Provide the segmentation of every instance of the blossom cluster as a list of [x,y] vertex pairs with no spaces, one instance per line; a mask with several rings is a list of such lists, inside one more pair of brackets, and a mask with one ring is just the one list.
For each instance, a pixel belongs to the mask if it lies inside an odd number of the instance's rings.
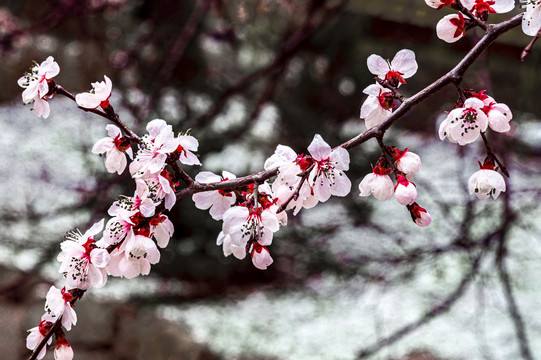
[[[187,166],[202,165],[196,153],[200,142],[188,133],[175,134],[171,125],[158,118],[147,123],[145,136],[139,137],[122,124],[109,101],[113,82],[105,75],[104,81],[93,83],[90,91],[71,96],[81,108],[104,115],[115,123],[105,127],[108,136],[98,140],[91,151],[104,157],[106,171],[121,175],[127,168],[135,184],[134,194],[119,196],[108,209],[109,220],[102,218],[83,232],[76,230],[69,233],[61,244],[59,272],[66,280],[62,286],[49,288],[40,324],[29,330],[26,347],[37,352],[37,359],[43,358],[47,347],[52,341],[51,333],[56,337],[55,359],[72,360],[73,351],[64,333],[78,322],[73,305],[87,289],[104,286],[109,276],[131,278],[149,274],[151,267],[160,261],[160,250],[167,246],[174,232],[174,226],[165,213],[175,205],[181,181],[190,187],[192,182],[205,190],[193,192],[192,199],[198,209],[208,210],[213,220],[222,221],[222,228],[215,241],[225,255],[243,259],[249,255],[255,268],[264,270],[273,263],[269,248],[277,231],[288,223],[288,209],[293,215],[327,201],[333,196],[344,197],[351,192],[352,183],[346,174],[350,164],[350,153],[342,146],[333,148],[317,133],[305,152],[300,154],[288,146],[279,145],[264,164],[264,171],[277,173],[273,181],[237,182],[235,174],[225,171],[218,175],[208,171],[200,171],[193,180],[181,169],[179,163]],[[407,148],[403,150],[382,144],[384,131],[378,131],[377,139],[383,153],[370,173],[363,178],[358,187],[360,197],[372,196],[384,202],[394,197],[400,205],[405,206],[416,226],[425,227],[432,223],[431,214],[417,203],[417,189],[413,178],[421,169],[421,158]],[[418,66],[413,50],[402,49],[389,61],[376,54],[370,55],[367,60],[368,69],[375,77],[376,83],[365,88],[363,92],[368,95],[361,107],[360,116],[369,130],[384,124],[404,99],[398,89],[417,72]],[[483,91],[463,90],[458,87],[460,98],[439,127],[439,137],[460,145],[473,143],[489,129],[500,133],[510,131],[512,114],[508,106],[497,102]],[[51,79],[59,73],[59,65],[50,57],[41,64],[37,64],[19,80],[24,103],[34,102],[34,112],[45,119],[50,113],[48,101],[58,88]],[[480,199],[497,198],[506,187],[503,177],[498,173],[500,163],[487,145],[487,155],[479,170],[472,175],[468,183],[469,191]],[[426,0],[428,5],[437,9],[448,6],[458,10],[466,10],[480,21],[485,21],[490,13],[509,11],[514,5],[514,1],[452,0]],[[452,18],[445,17],[437,26],[438,36],[449,42],[458,40],[473,23],[460,13]],[[536,11],[538,3],[527,5]],[[532,14],[530,23],[537,21]]]
[[[467,31],[476,26],[479,22],[483,24],[487,21],[490,14],[500,14],[512,11],[515,7],[515,0],[425,0],[426,4],[435,9],[439,10],[445,7],[449,7],[459,11],[457,14],[450,14],[443,17],[436,26],[437,37],[449,43],[455,42],[464,37]],[[536,36],[541,28],[541,2],[534,0],[520,0],[525,9],[522,20],[522,29],[525,34],[531,36]]]

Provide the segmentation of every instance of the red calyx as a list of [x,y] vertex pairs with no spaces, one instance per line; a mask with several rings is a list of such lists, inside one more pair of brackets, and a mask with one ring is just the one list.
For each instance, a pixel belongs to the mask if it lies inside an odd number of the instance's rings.
[[113,141],[115,146],[118,150],[125,152],[124,151],[129,148],[130,148],[130,140],[126,137],[124,137],[120,135],[118,135],[118,137],[117,135]]
[[495,165],[493,157],[490,155],[486,155],[488,156],[484,159],[484,163],[482,165],[478,160],[479,167],[480,165],[480,169],[489,170],[495,170]]
[[385,81],[390,85],[397,88],[398,84],[406,84],[406,82],[402,76],[404,74],[400,72],[396,71],[389,71],[385,76]]
[[299,166],[302,171],[305,171],[308,167],[312,165],[314,161],[312,157],[308,155],[306,156],[303,155],[305,154],[301,154],[297,156],[297,158],[293,161]]
[[450,20],[450,21],[453,25],[457,27],[457,28],[454,35],[455,38],[465,34],[467,26],[469,25],[469,20],[467,21],[462,14],[463,13],[458,13],[459,18],[455,18]]
[[391,93],[393,92],[383,92],[381,89],[378,96],[378,100],[380,104],[384,109],[388,110],[395,107],[394,100],[395,99],[393,94]]

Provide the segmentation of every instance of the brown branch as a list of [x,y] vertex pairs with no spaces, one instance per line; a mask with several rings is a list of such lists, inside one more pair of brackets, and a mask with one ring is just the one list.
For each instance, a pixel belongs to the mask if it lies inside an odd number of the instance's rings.
[[395,97],[396,98],[403,102],[405,98],[398,90],[397,88],[389,84],[387,81],[383,80],[377,76],[376,75],[375,79],[381,86],[391,90],[391,91]]
[[368,140],[377,136],[380,132],[385,131],[394,123],[402,117],[411,109],[421,102],[433,95],[444,87],[453,82],[459,81],[463,75],[478,57],[488,48],[490,44],[502,34],[519,25],[522,20],[522,13],[496,25],[489,25],[486,33],[481,39],[455,67],[446,74],[411,97],[407,99],[381,124],[370,129],[348,141],[340,145],[348,150]]
[[172,168],[178,175],[180,178],[187,186],[191,186],[195,182],[179,165],[176,161],[170,164],[169,164]]
[[531,52],[535,43],[540,36],[541,38],[541,29],[537,34],[524,49],[521,54],[520,60],[523,62],[524,62]]
[[[109,111],[103,111],[96,109],[90,109],[79,106],[78,108],[84,111],[93,113],[109,120],[123,130],[124,132],[132,141],[139,142],[141,141],[140,137],[136,134],[126,125],[122,122],[117,114],[113,110]],[[55,84],[53,92],[58,94],[63,95],[74,101],[75,101],[75,96],[71,93],[59,85]]]

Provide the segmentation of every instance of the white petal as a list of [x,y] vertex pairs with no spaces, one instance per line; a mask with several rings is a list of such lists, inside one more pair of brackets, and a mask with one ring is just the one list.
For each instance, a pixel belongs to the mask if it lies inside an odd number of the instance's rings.
[[393,70],[398,71],[402,73],[403,78],[408,78],[412,76],[417,72],[418,66],[415,58],[415,54],[412,50],[404,49],[398,52],[393,59],[391,63]]
[[367,65],[369,70],[372,74],[377,75],[381,78],[384,78],[388,71],[390,70],[387,61],[382,58],[382,57],[378,55],[372,54],[367,59]]

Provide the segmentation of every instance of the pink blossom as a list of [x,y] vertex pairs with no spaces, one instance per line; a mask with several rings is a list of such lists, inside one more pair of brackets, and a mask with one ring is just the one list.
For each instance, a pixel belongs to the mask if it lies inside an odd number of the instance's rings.
[[481,169],[476,172],[469,178],[468,187],[470,194],[474,194],[475,193],[478,198],[484,200],[491,196],[495,199],[499,198],[500,193],[506,191],[506,185],[502,175],[495,171],[493,159],[488,155],[483,164],[479,163]]
[[[194,194],[192,198],[197,208],[203,210],[210,209],[210,214],[214,220],[221,220],[224,213],[236,202],[236,196],[234,192],[221,190],[214,190]],[[200,183],[204,184],[228,180],[235,179],[235,175],[226,171],[222,171],[222,177],[206,170],[196,175],[195,180]]]
[[333,150],[322,138],[319,134],[316,134],[308,149],[314,161],[314,166],[309,175],[309,184],[313,192],[314,196],[318,201],[323,202],[327,201],[331,195],[343,197],[347,195],[351,189],[351,182],[344,172],[348,170],[350,160],[348,151],[340,146]]
[[417,225],[420,227],[426,227],[430,225],[432,221],[432,219],[429,213],[425,209],[421,207],[416,203],[415,202],[411,205],[407,205],[408,209],[410,212],[412,219],[415,223]]
[[362,105],[360,113],[360,118],[365,120],[365,124],[368,130],[369,129],[382,123],[390,116],[392,110],[395,106],[393,92],[385,88],[378,84],[372,84],[363,90],[363,93],[369,95]]
[[525,9],[522,20],[522,29],[525,34],[531,36],[536,36],[541,29],[541,1],[537,0],[521,0]]
[[397,180],[397,184],[395,187],[395,197],[401,205],[411,205],[416,201],[417,197],[417,191],[415,185],[411,182],[407,180],[405,176],[399,176]]
[[56,343],[54,353],[55,360],[72,360],[74,356],[74,353],[72,348],[70,344],[67,340],[64,335],[60,336],[57,336],[56,341]]
[[108,273],[113,276],[124,277],[130,279],[142,275],[148,275],[152,264],[158,263],[160,259],[160,254],[155,242],[148,237],[143,235],[137,235],[131,230],[127,235],[123,243],[111,253],[111,260],[107,268]]
[[[274,198],[278,200],[277,204],[281,206],[287,201],[296,190],[301,179],[299,175],[313,164],[313,158],[309,156],[297,155],[294,150],[289,147],[282,145],[278,145],[273,155],[266,160],[264,166],[265,170],[269,170],[278,167],[279,169],[278,175],[272,184],[272,191]],[[318,201],[312,193],[312,191],[307,181],[305,181],[302,186],[296,199],[294,198],[287,204],[286,209],[294,209],[293,214],[296,215],[302,207],[306,208],[310,208],[316,205]]]
[[156,240],[158,246],[162,248],[167,247],[168,243],[174,232],[174,226],[172,222],[168,218],[166,215],[159,214],[154,217],[150,222],[151,228],[151,232],[153,236]]
[[25,73],[22,77],[18,79],[18,85],[25,89],[22,94],[23,103],[27,104],[34,101],[34,110],[37,116],[47,118],[49,115],[50,110],[48,102],[44,99],[49,92],[49,82],[52,82],[52,78],[59,74],[60,68],[51,55],[45,61],[32,67],[29,72]]
[[384,201],[389,200],[393,197],[394,191],[394,186],[393,182],[389,176],[391,170],[386,168],[379,163],[373,168],[373,172],[365,176],[359,185],[360,196],[368,196],[373,195],[379,200]]
[[66,236],[66,240],[61,243],[61,247],[62,251],[57,258],[61,263],[59,270],[65,277],[69,286],[81,289],[87,289],[91,286],[98,287],[102,287],[107,281],[106,273],[104,268],[108,264],[110,257],[106,249],[97,247],[96,242],[92,237],[103,230],[104,220],[102,219],[83,234],[77,230],[70,233]]
[[[28,330],[29,333],[26,339],[26,347],[30,350],[34,351],[49,332],[53,324],[54,323],[44,320],[42,320],[39,325],[39,326],[32,328]],[[39,353],[37,355],[36,359],[41,359],[45,356],[47,347],[43,346]],[[52,341],[52,336],[47,341],[47,345],[50,345]]]
[[442,141],[446,137],[452,142],[464,145],[473,142],[479,137],[481,132],[486,130],[488,126],[488,119],[486,115],[483,111],[484,103],[480,100],[476,98],[468,98],[464,103],[464,107],[455,109],[450,112],[445,120],[441,124],[439,130],[439,136]]
[[407,175],[405,176],[416,174],[420,169],[421,165],[421,161],[420,157],[416,154],[412,152],[411,153],[407,147],[403,152],[395,148],[395,152],[393,155],[397,169]]
[[45,313],[42,317],[42,320],[50,321],[54,323],[62,316],[62,326],[69,331],[72,325],[76,325],[77,321],[77,315],[71,305],[73,298],[72,294],[68,291],[65,290],[64,286],[61,290],[52,285],[46,296]]
[[449,43],[452,43],[457,41],[461,38],[465,36],[466,31],[469,25],[470,19],[459,12],[458,14],[452,14],[444,16],[436,25],[436,31],[438,38],[439,38]]
[[91,84],[93,88],[90,92],[82,93],[76,95],[76,101],[79,106],[85,108],[90,109],[94,109],[100,106],[105,109],[110,106],[108,100],[111,95],[112,86],[112,82],[108,77],[104,75],[104,81],[100,82],[96,82]]
[[199,145],[198,140],[194,137],[190,135],[178,135],[178,141],[179,145],[174,154],[177,154],[179,160],[182,164],[189,165],[201,165],[201,164],[198,158],[192,151],[197,151]]
[[439,10],[444,7],[449,7],[455,4],[456,2],[456,0],[425,0],[425,3],[429,6],[438,10]]
[[256,243],[252,252],[251,251],[252,262],[255,267],[261,270],[266,270],[268,266],[270,266],[273,262],[273,260],[267,248]]
[[488,126],[493,130],[501,133],[509,131],[511,127],[510,127],[509,123],[512,118],[512,113],[510,109],[507,105],[502,103],[497,103],[492,97],[488,96],[483,101],[484,105],[483,112],[487,115],[488,119]]
[[415,58],[415,54],[412,50],[404,49],[397,53],[391,62],[384,60],[381,56],[373,54],[368,57],[367,62],[368,68],[371,73],[388,82],[392,86],[396,87],[406,83],[404,79],[411,77],[417,72],[418,66]]
[[130,165],[130,172],[133,177],[142,177],[147,171],[153,174],[163,172],[168,155],[174,152],[179,146],[179,139],[175,137],[171,125],[167,125],[166,121],[159,119],[155,119],[147,124],[147,130],[149,134],[145,135],[141,140],[137,154],[134,160]]
[[116,172],[120,174],[123,172],[127,164],[126,155],[128,155],[130,159],[133,159],[133,152],[128,138],[122,136],[120,129],[114,125],[110,124],[106,126],[109,137],[102,138],[95,143],[91,151],[96,154],[105,154],[105,165],[108,172],[112,173]]

